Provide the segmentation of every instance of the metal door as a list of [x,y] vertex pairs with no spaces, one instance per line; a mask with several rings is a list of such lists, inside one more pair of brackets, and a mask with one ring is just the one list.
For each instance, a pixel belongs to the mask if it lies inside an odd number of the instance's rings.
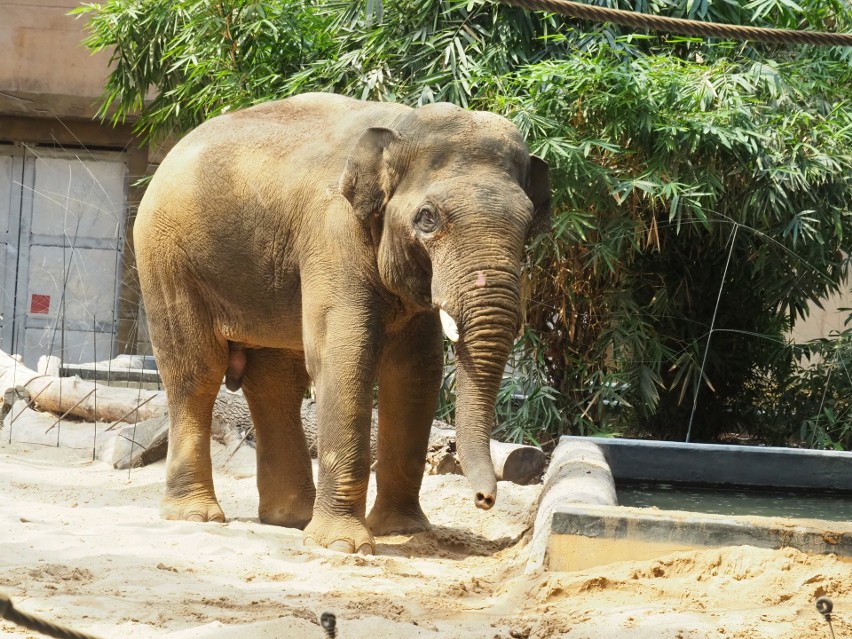
[[3,144],[0,148],[0,351],[13,352],[13,335],[16,283],[20,218],[21,188],[23,177],[23,155],[16,147]]
[[[113,357],[122,249],[124,241],[127,176],[125,157],[122,153],[42,150],[37,148],[24,153],[18,213],[20,232],[15,266],[17,284],[12,335],[13,351],[22,355],[27,366],[35,367],[41,355],[58,355],[64,363],[72,364],[107,359]],[[6,270],[12,267],[11,251],[7,251]],[[15,217],[14,200],[12,196],[11,218]]]

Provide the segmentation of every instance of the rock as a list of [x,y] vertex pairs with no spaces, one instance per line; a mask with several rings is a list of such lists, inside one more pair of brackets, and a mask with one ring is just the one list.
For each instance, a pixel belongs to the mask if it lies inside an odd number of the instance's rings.
[[141,467],[165,458],[167,451],[169,424],[168,416],[162,416],[134,424],[123,425],[111,431],[110,445],[104,447],[100,456],[104,461],[112,464],[117,469],[125,469],[133,467]]

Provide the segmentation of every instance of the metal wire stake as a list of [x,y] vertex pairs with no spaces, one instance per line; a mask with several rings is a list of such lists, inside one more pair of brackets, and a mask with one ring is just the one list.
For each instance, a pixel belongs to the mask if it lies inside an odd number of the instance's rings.
[[93,364],[95,369],[94,380],[95,391],[94,395],[93,424],[94,427],[93,436],[92,461],[94,462],[96,458],[97,442],[98,413],[97,408],[97,396],[96,392],[97,388],[97,332],[97,320],[95,315],[93,313],[93,336],[92,340],[93,350]]
[[833,602],[827,597],[818,597],[816,601],[816,607],[819,613],[823,615],[827,623],[828,623],[832,639],[836,639],[831,620],[831,613],[833,609]]
[[[24,409],[28,408],[34,405],[39,396],[45,392],[49,388],[50,384],[45,385],[36,395],[31,397],[27,402]],[[10,426],[24,413],[23,408],[18,414],[14,415],[10,422]],[[10,444],[11,442],[11,428],[10,430]],[[24,388],[26,390],[25,385]]]
[[337,634],[336,627],[336,616],[332,613],[326,612],[321,615],[320,621],[322,626],[326,632],[326,636],[330,639],[335,639]]
[[[110,425],[105,431],[111,431],[121,422],[143,406],[159,395],[152,395],[145,400],[137,404],[137,406],[126,413],[121,417]],[[138,419],[138,413],[137,415],[137,421]]]
[[96,388],[93,389],[60,416],[45,432],[45,434],[49,433],[56,426],[61,423],[61,420],[68,416],[71,412],[96,392]]

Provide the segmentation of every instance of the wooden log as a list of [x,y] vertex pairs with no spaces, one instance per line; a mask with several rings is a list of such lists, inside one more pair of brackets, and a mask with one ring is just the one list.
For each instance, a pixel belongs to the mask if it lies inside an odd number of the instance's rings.
[[543,474],[546,463],[546,456],[542,450],[536,447],[495,441],[491,440],[490,444],[491,456],[497,479],[508,481],[516,484],[525,485],[538,482]]
[[142,421],[165,415],[168,411],[165,391],[113,387],[73,378],[62,378],[41,374],[26,367],[14,357],[0,351],[0,387],[3,391],[20,386],[26,389],[34,400],[33,404],[41,409],[61,415],[66,413],[90,421],[114,422],[119,421],[129,422]]
[[[546,454],[537,447],[500,442],[492,439],[490,443],[491,457],[497,479],[523,485],[539,482],[546,465]],[[435,421],[433,425],[427,457],[426,474],[463,474],[456,450],[456,431],[449,428],[447,424]]]

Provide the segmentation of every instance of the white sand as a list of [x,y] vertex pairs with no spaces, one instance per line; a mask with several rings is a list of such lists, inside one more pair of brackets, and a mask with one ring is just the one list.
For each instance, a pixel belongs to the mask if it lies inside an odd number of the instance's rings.
[[[574,573],[524,574],[529,524],[539,488],[500,483],[497,507],[486,513],[474,509],[466,479],[454,476],[425,477],[422,503],[436,530],[430,534],[378,538],[377,557],[347,556],[302,548],[300,531],[261,525],[256,520],[257,499],[251,454],[243,450],[226,466],[224,449],[215,444],[217,493],[230,522],[224,525],[161,521],[157,514],[165,476],[162,463],[128,473],[85,458],[90,452],[3,442],[0,446],[0,592],[10,596],[17,607],[103,638],[323,638],[317,619],[324,610],[336,613],[340,639],[441,637],[470,639],[574,637],[689,638],[830,638],[828,626],[814,608],[815,597],[825,594],[835,601],[834,629],[838,639],[852,638],[852,565],[831,556],[810,556],[792,550],[768,551],[745,547],[673,554],[659,561],[625,562]],[[0,637],[39,637],[0,620]]]

